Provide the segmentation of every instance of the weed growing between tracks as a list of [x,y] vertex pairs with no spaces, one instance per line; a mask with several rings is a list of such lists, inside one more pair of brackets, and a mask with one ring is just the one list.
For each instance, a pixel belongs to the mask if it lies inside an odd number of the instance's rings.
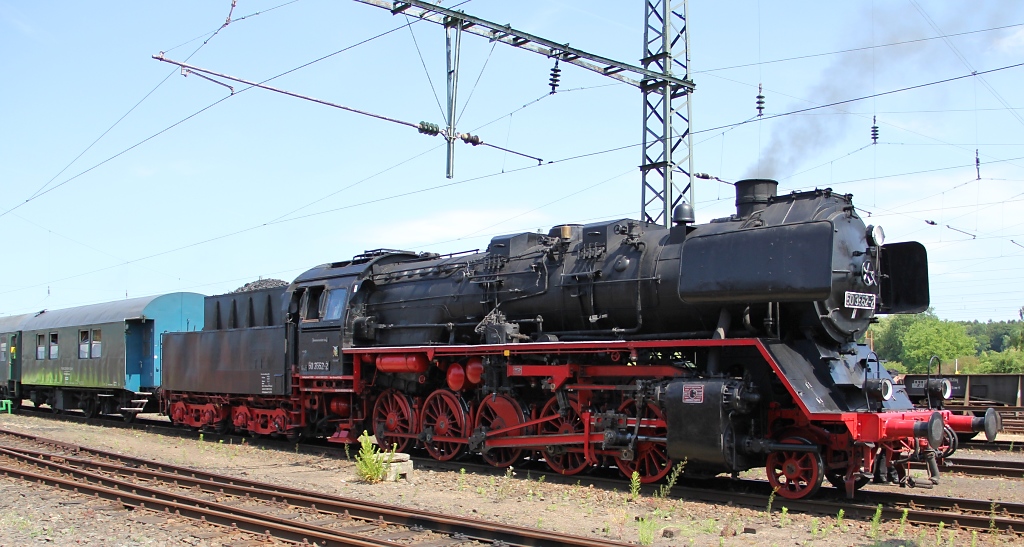
[[356,472],[360,479],[369,483],[377,483],[383,481],[394,458],[395,448],[394,444],[390,451],[379,451],[373,441],[373,438],[364,430],[363,435],[359,437],[360,449],[356,457]]
[[878,504],[875,512],[872,518],[871,523],[871,529],[869,537],[873,538],[873,539],[878,537],[880,530],[882,512],[883,504]]

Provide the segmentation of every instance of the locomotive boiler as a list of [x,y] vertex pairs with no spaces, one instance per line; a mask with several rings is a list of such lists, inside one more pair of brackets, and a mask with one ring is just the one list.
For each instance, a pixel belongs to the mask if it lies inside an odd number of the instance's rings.
[[[663,479],[679,461],[686,475],[705,476],[763,466],[779,494],[793,499],[813,494],[825,478],[851,495],[878,467],[904,469],[909,458],[934,459],[945,429],[996,434],[996,417],[972,418],[938,410],[916,410],[873,355],[857,344],[877,313],[917,313],[928,308],[927,257],[919,242],[886,243],[881,227],[865,225],[848,196],[826,189],[777,196],[775,180],[747,180],[736,183],[736,214],[698,225],[688,204],[676,208],[671,229],[630,219],[554,227],[547,233],[525,233],[494,237],[485,252],[442,255],[377,249],[348,261],[321,265],[299,276],[281,296],[283,323],[165,335],[165,407],[175,421],[195,426],[225,425],[258,433],[325,436],[336,442],[352,442],[364,428],[376,434],[379,443],[402,450],[415,445],[441,461],[476,452],[494,466],[509,466],[526,457],[540,457],[555,473],[576,474],[594,466],[613,465],[647,483]],[[278,338],[272,354],[236,359],[230,347],[258,335]],[[203,380],[176,384],[202,361]],[[238,385],[264,386],[258,396],[238,392]]]

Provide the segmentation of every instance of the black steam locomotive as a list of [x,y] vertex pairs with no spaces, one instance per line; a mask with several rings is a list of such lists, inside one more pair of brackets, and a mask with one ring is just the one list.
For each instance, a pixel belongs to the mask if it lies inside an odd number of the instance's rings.
[[774,180],[747,180],[736,183],[736,214],[697,226],[687,203],[676,208],[672,229],[627,219],[495,237],[484,253],[443,255],[380,250],[310,269],[285,289],[209,297],[204,332],[165,334],[162,408],[176,422],[196,426],[352,442],[365,429],[375,433],[379,443],[402,450],[416,444],[441,461],[476,452],[494,466],[508,466],[525,457],[541,457],[556,473],[575,474],[594,466],[613,464],[646,482],[658,481],[685,459],[685,474],[700,476],[766,466],[769,480],[783,497],[798,498],[814,493],[825,478],[851,495],[878,467],[902,470],[911,457],[933,458],[945,430],[996,432],[997,419],[954,416],[947,411],[917,410],[870,353],[856,343],[877,313],[917,313],[928,307],[927,260],[923,246],[915,242],[885,244],[882,229],[864,224],[848,196],[827,189],[777,196]]

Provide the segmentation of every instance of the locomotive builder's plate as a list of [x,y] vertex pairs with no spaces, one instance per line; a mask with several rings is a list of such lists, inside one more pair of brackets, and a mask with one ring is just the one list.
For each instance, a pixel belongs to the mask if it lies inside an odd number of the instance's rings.
[[876,295],[868,293],[861,293],[846,291],[845,296],[845,305],[847,308],[866,309],[875,309],[875,301]]

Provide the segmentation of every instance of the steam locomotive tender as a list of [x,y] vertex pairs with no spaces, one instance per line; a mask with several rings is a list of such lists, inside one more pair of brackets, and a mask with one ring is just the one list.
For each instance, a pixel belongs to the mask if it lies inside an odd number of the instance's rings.
[[[917,313],[928,307],[927,261],[923,246],[915,242],[884,244],[881,228],[865,225],[847,196],[827,189],[777,196],[774,180],[736,182],[737,214],[696,226],[689,204],[677,207],[671,229],[629,219],[554,227],[548,234],[524,233],[493,238],[485,253],[442,255],[380,250],[308,270],[278,295],[230,295],[207,300],[207,331],[165,335],[164,410],[178,423],[353,442],[365,428],[399,451],[416,444],[441,461],[476,452],[494,466],[508,466],[529,455],[540,455],[553,471],[568,475],[613,462],[627,477],[637,472],[643,482],[659,481],[683,460],[686,475],[705,476],[766,466],[769,481],[786,499],[813,495],[825,478],[851,495],[879,466],[904,470],[909,458],[933,457],[946,427],[958,432],[985,431],[992,438],[999,427],[994,415],[978,418],[938,410],[915,410],[903,391],[895,391],[888,373],[857,342],[878,313]],[[284,316],[273,318],[277,297]]]

